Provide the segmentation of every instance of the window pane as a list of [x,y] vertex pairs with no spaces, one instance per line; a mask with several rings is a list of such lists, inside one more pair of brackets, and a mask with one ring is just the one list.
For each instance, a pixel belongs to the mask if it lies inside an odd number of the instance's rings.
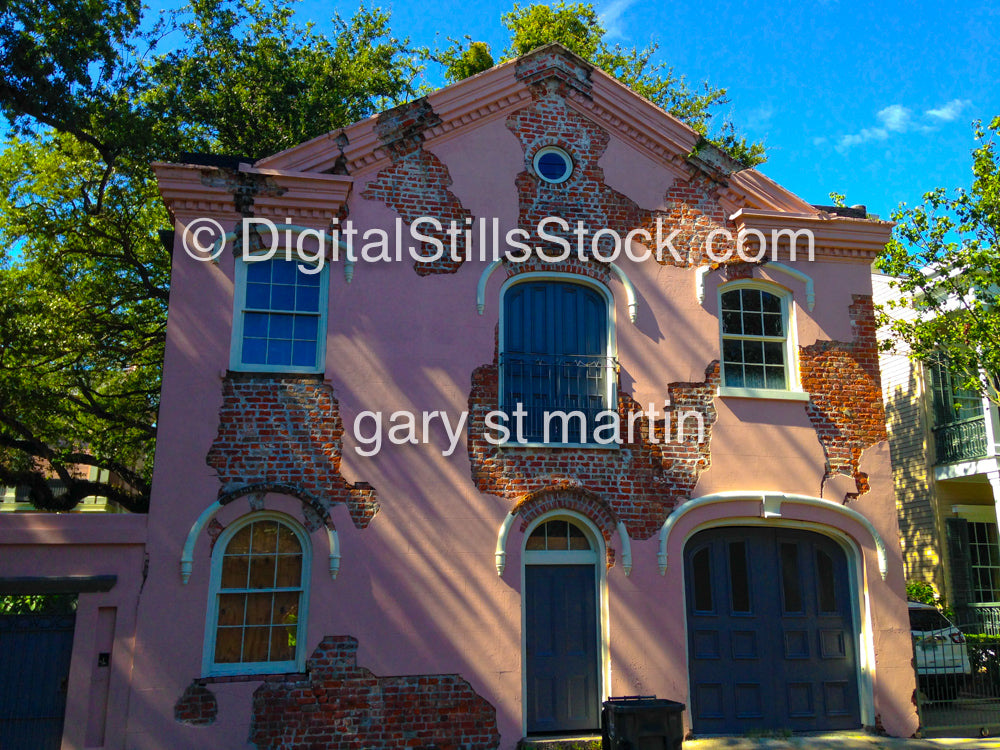
[[225,554],[247,554],[250,552],[251,530],[251,526],[244,526],[232,536],[225,550]]
[[302,312],[317,312],[319,309],[319,298],[320,296],[318,287],[307,287],[299,286],[296,291],[296,303],[295,310]]
[[307,341],[312,343],[317,340],[318,326],[319,318],[314,316],[303,316],[299,315],[294,317],[294,333],[293,338],[302,341]]
[[569,523],[569,545],[571,550],[590,550],[591,546],[589,541],[583,531],[576,524]]
[[798,613],[803,611],[798,553],[798,545],[793,543],[781,543],[780,548],[781,570],[784,611],[791,613]]
[[215,662],[220,664],[229,663],[237,663],[241,661],[242,638],[243,628],[219,628],[216,635],[216,645],[214,658]]
[[764,334],[762,319],[759,314],[744,314],[743,319],[744,335],[760,336]]
[[297,267],[297,263],[291,261],[273,259],[269,262],[271,266],[271,279],[273,283],[285,285],[294,285],[299,274]]
[[725,362],[743,363],[743,342],[738,340],[723,339],[723,357]]
[[266,338],[268,329],[268,315],[265,313],[251,313],[249,312],[244,314],[244,322],[243,333],[245,337],[252,338]]
[[568,525],[566,521],[554,520],[545,524],[547,528],[547,549],[552,550],[568,550]]
[[766,382],[764,376],[764,368],[761,366],[746,366],[744,369],[744,387],[751,388],[762,388],[766,387]]
[[247,273],[246,277],[248,282],[266,285],[270,285],[271,265],[271,261],[247,261],[246,268]]
[[769,336],[784,336],[783,325],[783,320],[781,314],[765,314],[763,317],[763,334]]
[[274,555],[269,554],[261,555],[255,554],[250,559],[250,571],[248,588],[257,589],[273,588],[275,584],[276,559]]
[[275,594],[268,592],[266,593],[256,593],[246,595],[246,612],[245,625],[267,625],[271,624],[272,612],[272,600]]
[[746,613],[751,611],[748,571],[745,542],[734,542],[729,544],[730,580],[733,612]]
[[763,346],[764,362],[768,364],[783,365],[784,361],[784,344],[779,342],[762,342]]
[[752,342],[744,342],[743,348],[744,354],[744,361],[748,364],[762,364],[764,360],[763,342],[754,341]]
[[777,296],[766,292],[762,292],[762,308],[764,312],[773,313],[781,313],[781,299]]
[[270,627],[249,627],[244,630],[244,635],[243,652],[241,661],[245,663],[260,662],[264,662],[269,661],[269,653]]
[[290,554],[277,556],[277,570],[275,584],[275,588],[289,588],[299,586],[301,578],[301,555]]
[[244,622],[244,618],[246,598],[246,594],[221,594],[219,597],[219,609],[218,622],[220,626],[242,626]]
[[786,374],[784,368],[770,367],[765,367],[766,384],[766,388],[773,389],[787,389],[787,385]]
[[722,309],[725,310],[730,310],[739,311],[741,308],[741,299],[739,291],[730,291],[721,295]]
[[733,388],[745,387],[745,379],[743,373],[742,367],[738,365],[726,365],[724,369],[725,379],[725,385],[728,387],[735,387]]
[[266,284],[247,283],[247,288],[246,307],[253,309],[268,309],[270,301],[270,286]]
[[245,364],[266,364],[267,358],[267,343],[266,339],[254,339],[246,338],[243,343],[242,356],[242,362]]
[[271,297],[270,310],[294,311],[295,287],[288,285],[272,285],[271,290]]
[[315,365],[316,355],[316,347],[315,342],[307,341],[294,341],[292,344],[292,364],[301,367],[311,367]]
[[252,554],[273,553],[277,551],[278,530],[280,527],[278,523],[274,521],[261,521],[252,524]]
[[527,550],[545,550],[546,548],[545,532],[544,525],[543,525],[536,528],[529,537],[524,548]]
[[223,560],[223,565],[221,579],[221,588],[226,589],[243,589],[247,587],[249,568],[249,557],[244,555],[226,555]]
[[297,630],[295,626],[290,626],[286,627],[271,627],[270,661],[290,661],[295,658],[296,636]]
[[291,339],[293,330],[294,320],[293,316],[289,315],[271,314],[270,321],[269,335],[271,339]]
[[742,334],[742,317],[738,312],[734,311],[723,310],[722,315],[723,333]]
[[741,296],[743,309],[747,311],[761,311],[761,294],[760,290],[754,289],[743,289]]
[[292,360],[291,354],[292,352],[292,342],[288,340],[273,340],[269,342],[268,351],[267,364],[278,365],[290,365]]
[[694,606],[696,612],[710,612],[714,610],[713,601],[711,561],[709,548],[703,548],[692,556],[692,569],[694,588]]
[[833,612],[837,611],[836,593],[833,561],[827,553],[817,549],[816,558],[819,598],[819,607],[821,612]]

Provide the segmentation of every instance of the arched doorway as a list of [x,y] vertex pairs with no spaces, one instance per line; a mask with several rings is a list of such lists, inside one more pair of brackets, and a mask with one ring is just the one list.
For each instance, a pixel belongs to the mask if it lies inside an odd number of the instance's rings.
[[598,563],[602,555],[599,536],[584,520],[568,516],[544,517],[528,530],[523,556],[524,570],[523,590],[525,701],[526,726],[528,734],[538,735],[599,730],[602,691],[601,674],[602,656],[600,590],[602,568]]
[[809,730],[839,730],[861,726],[858,672],[859,659],[847,554],[835,540],[817,532],[781,527],[724,527],[705,530],[693,535],[684,548],[691,711],[694,732],[703,733],[728,733],[770,729]]

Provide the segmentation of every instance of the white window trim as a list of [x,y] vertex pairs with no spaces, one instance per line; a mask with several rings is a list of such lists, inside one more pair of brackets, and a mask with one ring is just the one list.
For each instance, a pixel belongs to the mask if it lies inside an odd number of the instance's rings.
[[[571,154],[561,147],[553,145],[547,145],[537,150],[534,155],[531,162],[532,169],[537,178],[543,182],[552,185],[559,185],[568,181],[574,173],[575,169],[575,162]],[[567,167],[566,172],[558,179],[553,180],[543,176],[539,168],[539,163],[542,157],[548,153],[556,154],[565,160]]]
[[[718,395],[722,397],[779,400],[806,402],[811,396],[801,388],[797,342],[796,308],[792,291],[776,283],[753,279],[748,279],[721,284],[717,290],[720,382]],[[725,385],[724,340],[722,314],[722,297],[724,293],[741,289],[756,289],[767,292],[778,297],[781,301],[782,318],[785,331],[784,352],[786,381],[788,388],[782,389],[733,387]]]
[[[317,374],[325,371],[325,350],[326,346],[329,290],[329,264],[324,261],[319,272],[319,320],[317,330],[316,363],[313,367],[247,364],[242,363],[243,326],[247,285],[246,279],[248,263],[256,261],[247,261],[238,255],[236,261],[234,287],[234,305],[229,369],[235,372],[290,373]],[[275,259],[284,259],[284,253],[280,250],[274,253]],[[295,262],[300,265],[310,265],[300,260]]]
[[[617,361],[616,338],[616,313],[614,296],[606,286],[590,278],[571,273],[561,272],[527,272],[510,277],[501,286],[499,298],[498,345],[498,354],[500,365],[498,369],[498,409],[503,406],[502,401],[504,382],[503,356],[505,352],[505,295],[514,286],[532,281],[556,281],[572,283],[593,288],[603,296],[606,302],[607,318],[606,358],[610,361]],[[509,420],[507,425],[511,430],[511,438],[499,447],[504,448],[525,448],[529,447],[587,449],[592,448],[614,450],[619,450],[621,445],[615,442],[607,444],[593,443],[532,442],[518,443],[513,428],[513,423]],[[607,411],[617,411],[617,379],[612,369],[608,376]],[[588,425],[589,433],[592,437],[594,425]]]
[[[286,514],[272,511],[257,511],[243,516],[229,525],[218,538],[212,554],[203,656],[202,674],[206,677],[251,674],[275,674],[301,672],[305,669],[309,595],[312,552],[309,536],[295,519]],[[215,664],[214,658],[218,625],[218,597],[221,580],[222,565],[225,549],[232,538],[239,530],[253,522],[274,520],[285,525],[297,536],[302,549],[301,593],[296,634],[296,654],[294,659],[286,661],[250,662]]]

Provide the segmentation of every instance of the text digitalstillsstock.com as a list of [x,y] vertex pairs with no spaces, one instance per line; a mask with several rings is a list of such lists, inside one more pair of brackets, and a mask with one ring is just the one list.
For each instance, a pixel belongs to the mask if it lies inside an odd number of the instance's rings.
[[[624,419],[615,411],[607,410],[596,413],[590,425],[586,414],[581,411],[546,411],[542,413],[542,443],[605,446],[631,444],[643,440],[652,444],[705,442],[704,416],[698,411],[660,412],[650,403],[648,410],[629,411]],[[446,434],[448,445],[440,451],[443,456],[451,456],[457,448],[470,417],[467,411],[460,412],[454,421],[447,411],[426,411],[418,413],[400,410],[390,413],[387,419],[385,412],[366,410],[356,416],[353,423],[354,449],[361,456],[370,457],[380,453],[384,439],[395,446],[429,444],[437,421]],[[537,437],[532,440],[525,436],[528,411],[519,402],[509,414],[502,410],[492,410],[485,415],[485,441],[496,446],[538,445]],[[580,440],[571,440],[571,435],[578,435]],[[669,401],[664,401],[664,409],[669,408]]]
[[[553,264],[574,258],[612,263],[623,256],[637,263],[654,258],[659,262],[684,263],[691,250],[675,248],[674,242],[682,238],[682,230],[676,227],[668,232],[661,217],[656,218],[655,232],[640,227],[623,234],[611,228],[594,230],[580,220],[573,226],[560,216],[540,219],[533,233],[517,226],[502,233],[498,218],[443,222],[433,217],[420,217],[407,225],[397,216],[392,232],[380,227],[355,228],[349,219],[342,223],[333,218],[333,227],[327,231],[293,224],[290,218],[280,225],[266,218],[243,218],[238,232],[226,232],[221,222],[204,216],[187,223],[181,240],[188,256],[203,261],[215,261],[229,242],[240,241],[243,261],[259,263],[279,255],[300,262],[299,270],[308,274],[320,272],[327,260],[374,263],[400,262],[407,259],[424,264],[444,260],[493,262],[501,259],[516,263],[536,259]],[[770,237],[754,228],[743,228],[734,235],[728,228],[718,227],[704,235],[704,256],[714,263],[724,263],[735,257],[752,264],[767,258],[778,261],[779,245],[790,261],[797,261],[800,239],[805,241],[805,259],[815,260],[815,237],[809,229],[772,229]],[[532,246],[527,243],[533,236],[547,244]],[[418,244],[406,244],[407,238]]]

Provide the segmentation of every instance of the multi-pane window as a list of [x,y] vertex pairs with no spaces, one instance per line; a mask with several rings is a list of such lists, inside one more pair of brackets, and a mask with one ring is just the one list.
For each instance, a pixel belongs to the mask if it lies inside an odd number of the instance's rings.
[[935,426],[946,425],[965,420],[984,417],[982,396],[977,392],[960,388],[961,378],[946,366],[936,362],[930,369],[933,395]]
[[988,522],[968,522],[969,544],[969,556],[971,567],[974,602],[1000,602],[1000,549],[996,524]]
[[758,288],[741,288],[724,292],[721,296],[723,386],[735,388],[786,390],[790,387],[787,363],[787,323],[784,300],[779,296]]
[[303,546],[304,538],[283,521],[268,517],[261,517],[240,526],[236,532],[219,540],[223,547],[216,550],[217,559],[213,567],[214,622],[211,626],[209,645],[209,670],[218,673],[277,671],[296,671],[304,630],[302,614],[307,574],[307,556]]
[[[504,294],[501,366],[502,389],[501,406],[513,431],[515,427],[513,414],[518,405],[528,414],[522,420],[523,437],[527,442],[574,443],[592,442],[595,428],[604,423],[596,418],[601,412],[613,407],[615,362],[610,350],[609,310],[606,297],[593,286],[559,281],[543,280],[517,283]],[[578,414],[565,420],[568,428],[564,437],[562,415]]]
[[273,258],[268,260],[240,262],[237,268],[237,316],[234,326],[233,369],[246,370],[316,372],[322,371],[325,338],[326,286],[326,267],[315,272],[300,262]]

